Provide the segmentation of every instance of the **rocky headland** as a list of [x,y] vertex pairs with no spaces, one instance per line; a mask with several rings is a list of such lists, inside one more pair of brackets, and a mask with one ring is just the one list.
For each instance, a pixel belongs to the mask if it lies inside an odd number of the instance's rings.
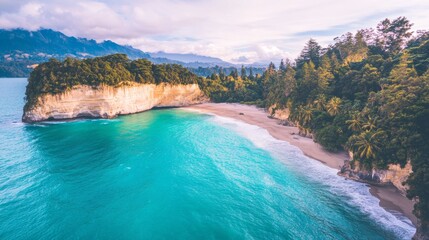
[[113,118],[117,116],[145,111],[157,107],[180,107],[205,102],[208,100],[200,89],[197,84],[180,84],[174,85],[162,83],[157,85],[155,84],[145,84],[131,83],[120,86],[112,86],[102,85],[95,87],[84,85],[78,85],[62,93],[54,94],[44,94],[38,97],[34,104],[24,111],[22,120],[25,122],[35,122],[47,120],[59,120],[79,118]]

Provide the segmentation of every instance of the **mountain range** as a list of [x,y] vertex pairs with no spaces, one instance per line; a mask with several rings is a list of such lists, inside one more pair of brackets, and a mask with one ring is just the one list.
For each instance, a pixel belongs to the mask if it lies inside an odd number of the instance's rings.
[[80,59],[107,55],[115,53],[122,53],[127,54],[130,59],[145,58],[155,63],[173,63],[180,64],[189,68],[197,68],[201,67],[205,68],[218,66],[223,67],[237,67],[239,66],[227,62],[217,58],[192,54],[184,54],[160,52],[152,53],[147,53],[141,50],[125,45],[121,45],[109,40],[98,42],[92,39],[80,38],[66,35],[60,32],[49,29],[42,29],[35,31],[30,31],[22,29],[0,29],[0,77],[27,77],[33,68],[39,63],[47,61],[51,58],[55,58],[62,60],[68,57],[72,57]]

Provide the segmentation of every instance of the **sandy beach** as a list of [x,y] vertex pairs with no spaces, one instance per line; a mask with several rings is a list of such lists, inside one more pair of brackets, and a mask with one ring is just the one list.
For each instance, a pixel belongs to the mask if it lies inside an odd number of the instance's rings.
[[[324,150],[321,145],[315,143],[312,139],[304,137],[298,135],[298,127],[283,126],[279,124],[279,120],[268,117],[268,113],[262,109],[252,106],[240,104],[220,103],[205,103],[186,107],[186,109],[209,113],[224,117],[227,117],[242,121],[246,123],[258,126],[267,130],[274,138],[285,141],[301,149],[305,155],[313,159],[320,161],[328,166],[339,170],[343,164],[345,160],[349,158],[345,152],[333,153]],[[389,211],[394,211],[399,212],[407,217],[416,225],[416,218],[412,212],[413,206],[413,202],[400,194],[398,190],[392,186],[383,187],[375,186],[371,186],[370,191],[374,196],[380,199],[380,206]]]

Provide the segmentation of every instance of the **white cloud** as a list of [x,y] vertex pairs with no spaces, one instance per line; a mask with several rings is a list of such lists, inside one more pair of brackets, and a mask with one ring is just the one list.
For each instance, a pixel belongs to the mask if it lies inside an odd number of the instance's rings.
[[248,62],[278,60],[285,57],[295,58],[310,36],[326,46],[335,37],[345,32],[375,26],[377,22],[387,17],[391,18],[405,16],[415,23],[415,29],[429,29],[429,2],[425,0],[391,0],[381,1],[363,0],[359,1],[351,0],[298,1],[270,0],[263,1],[253,0],[200,0],[143,0],[107,1],[84,0],[20,1],[0,0],[0,27],[6,28],[21,27],[34,30],[40,27],[56,29],[70,35],[92,38],[99,40],[108,39],[137,47],[145,51],[159,51],[202,54],[221,58],[230,61],[248,59]]

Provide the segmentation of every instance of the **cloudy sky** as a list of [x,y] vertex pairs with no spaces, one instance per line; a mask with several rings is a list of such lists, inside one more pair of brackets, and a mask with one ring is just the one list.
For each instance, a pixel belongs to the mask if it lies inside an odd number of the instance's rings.
[[122,44],[128,44],[147,52],[162,51],[180,53],[193,53],[221,58],[227,61],[238,63],[264,62],[272,60],[277,61],[284,57],[294,58],[298,55],[304,44],[311,36],[324,45],[331,43],[333,38],[349,31],[372,27],[385,18],[394,18],[404,15],[414,23],[414,30],[429,29],[429,0],[423,0],[220,0],[67,0],[0,0],[0,28],[14,28],[19,27],[32,30],[40,28],[51,28],[73,36],[91,38],[99,41],[109,39]]

